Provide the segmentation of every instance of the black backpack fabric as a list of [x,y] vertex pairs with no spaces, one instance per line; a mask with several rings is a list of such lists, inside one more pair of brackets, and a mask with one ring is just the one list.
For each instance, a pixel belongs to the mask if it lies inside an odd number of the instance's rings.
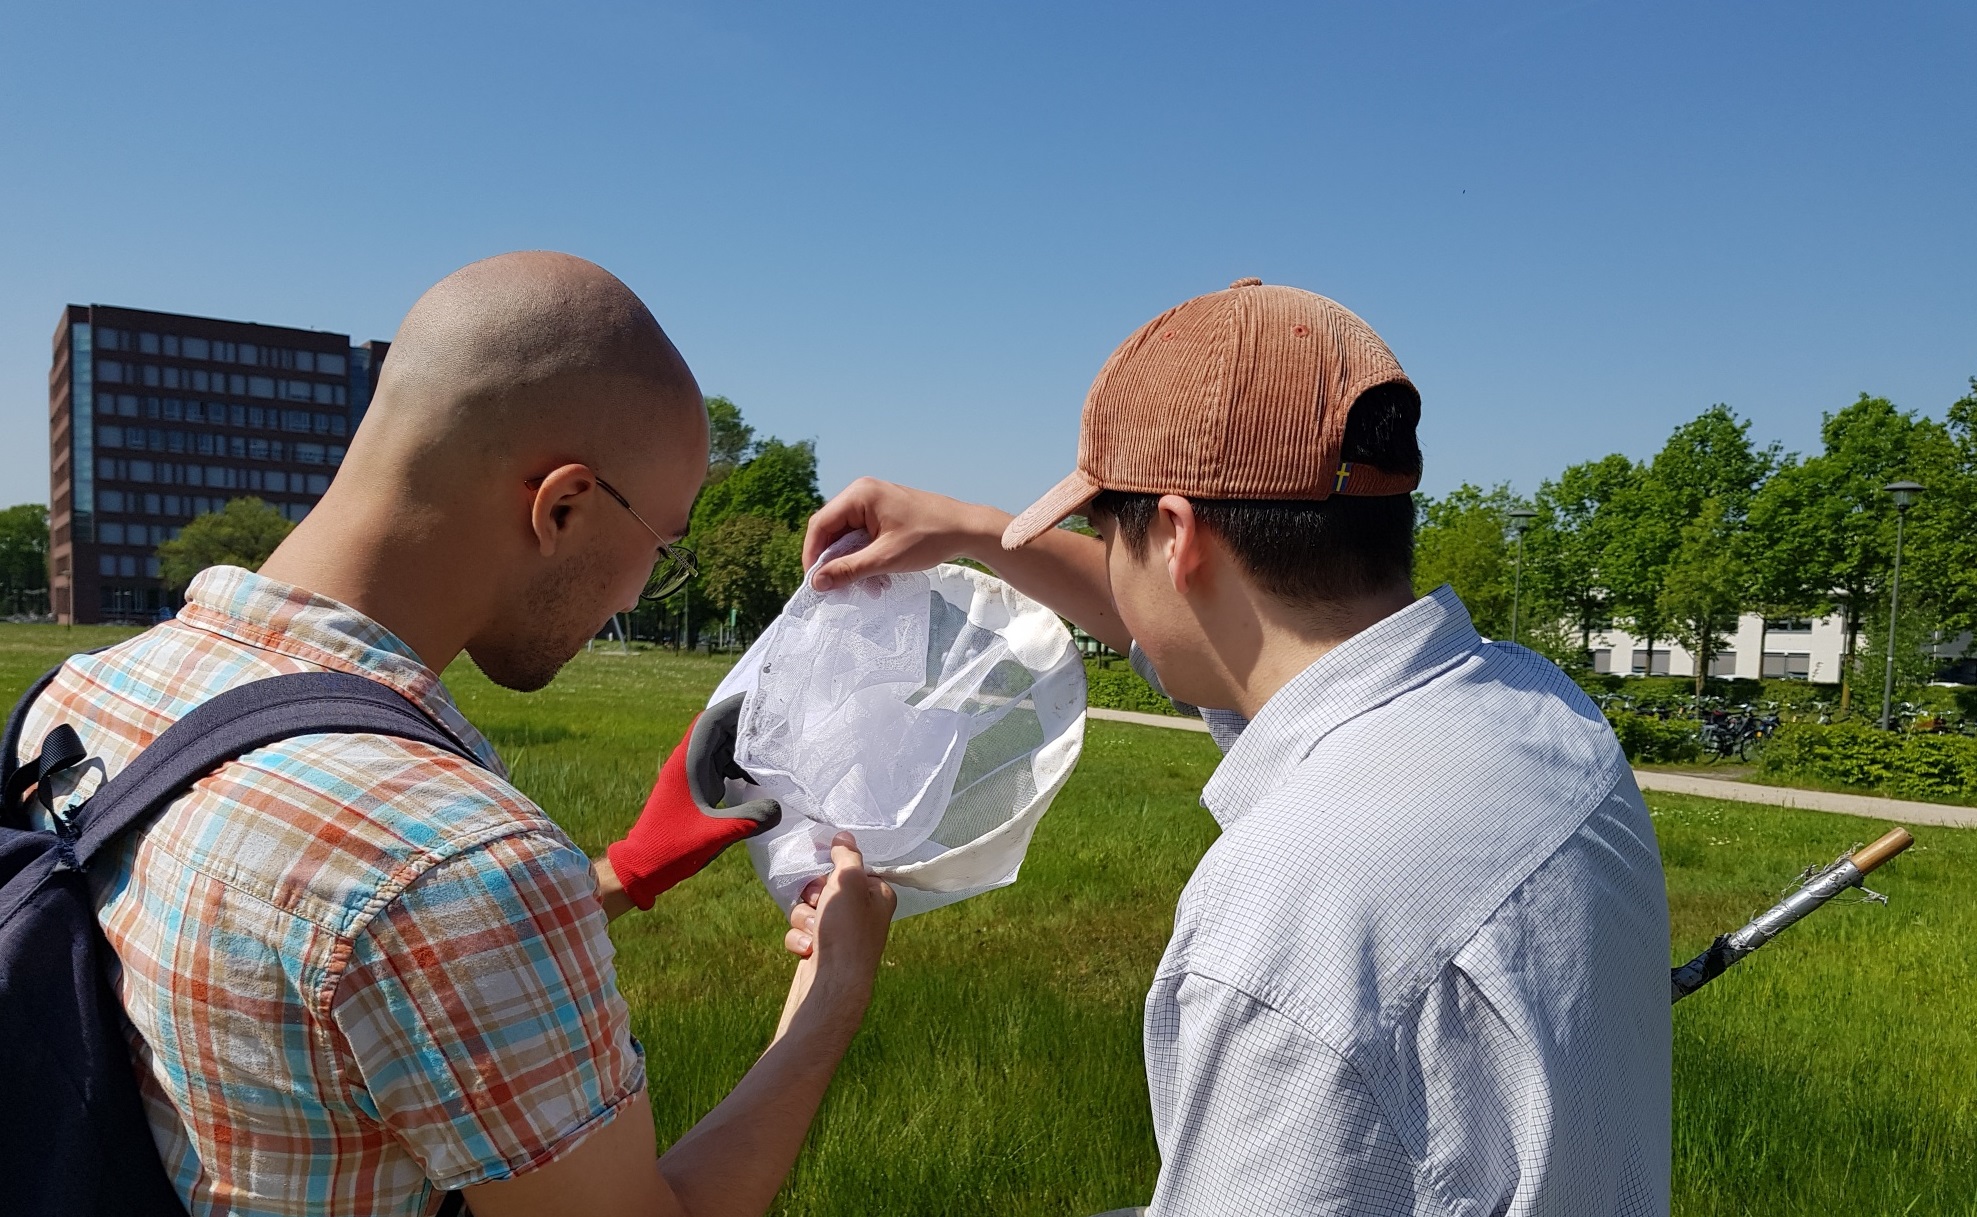
[[393,690],[373,680],[335,671],[272,677],[223,692],[186,714],[80,806],[57,833],[32,830],[23,799],[44,778],[88,760],[76,731],[65,723],[52,728],[33,762],[16,764],[22,722],[59,668],[43,676],[18,703],[6,726],[0,765],[0,1212],[23,1215],[185,1217],[185,1210],[156,1153],[127,1044],[128,1022],[109,980],[113,955],[98,923],[86,872],[93,861],[222,764],[271,743],[301,735],[358,732],[424,742],[479,764],[473,754]]

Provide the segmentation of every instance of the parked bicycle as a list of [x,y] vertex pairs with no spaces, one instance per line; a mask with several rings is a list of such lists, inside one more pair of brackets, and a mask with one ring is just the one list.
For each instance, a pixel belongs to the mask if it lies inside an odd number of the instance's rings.
[[1736,710],[1706,709],[1702,711],[1698,730],[1705,755],[1713,761],[1734,758],[1747,761],[1753,759],[1782,723],[1777,713],[1759,713],[1748,703]]

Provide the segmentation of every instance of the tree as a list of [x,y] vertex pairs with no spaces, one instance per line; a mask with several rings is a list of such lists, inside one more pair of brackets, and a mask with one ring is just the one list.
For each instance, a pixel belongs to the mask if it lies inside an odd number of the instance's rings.
[[1449,584],[1466,605],[1478,630],[1488,636],[1507,638],[1510,632],[1514,575],[1509,510],[1522,502],[1503,484],[1486,491],[1466,482],[1439,500],[1424,497],[1415,546],[1415,590],[1422,595],[1443,583]]
[[814,443],[808,440],[790,444],[771,437],[757,445],[753,456],[720,481],[704,487],[692,510],[692,533],[702,536],[720,521],[734,515],[756,514],[780,521],[792,529],[800,529],[823,502],[818,486]]
[[759,634],[776,616],[801,583],[803,572],[801,560],[802,536],[782,521],[760,514],[749,513],[729,517],[712,527],[702,540],[700,551],[702,591],[712,606],[733,611],[742,630],[747,635]]
[[1903,584],[1905,601],[1913,594],[1935,607],[1938,623],[1948,635],[1977,630],[1977,377],[1971,378],[1969,393],[1948,407],[1940,438],[1921,443],[1913,477],[1929,488],[1909,514]]
[[175,590],[183,590],[202,570],[215,565],[233,565],[256,571],[295,526],[280,513],[258,498],[250,497],[231,500],[221,510],[198,516],[183,527],[178,536],[162,543],[157,550],[163,583]]
[[1525,539],[1526,566],[1524,582],[1534,621],[1557,620],[1578,634],[1578,651],[1590,651],[1592,632],[1604,628],[1613,613],[1607,581],[1606,554],[1616,530],[1622,526],[1613,507],[1637,474],[1633,461],[1614,453],[1602,459],[1570,466],[1556,479],[1542,483],[1533,505],[1538,514]]
[[1749,440],[1749,424],[1720,402],[1675,430],[1655,458],[1612,497],[1615,524],[1602,557],[1613,609],[1647,645],[1649,673],[1653,670],[1654,641],[1671,633],[1670,599],[1664,596],[1675,560],[1682,551],[1688,526],[1708,512],[1720,515],[1719,534],[1732,539],[1742,528],[1754,497],[1780,459],[1776,445],[1754,449]]
[[[733,402],[720,396],[707,398],[710,426],[710,464],[708,478],[694,504],[685,544],[698,554],[702,575],[664,605],[641,611],[646,628],[660,629],[662,614],[682,645],[691,645],[693,635],[716,611],[731,612],[752,631],[764,627],[799,583],[801,538],[809,517],[824,502],[818,486],[815,447],[811,441],[787,442],[773,437],[758,439]],[[745,519],[749,521],[725,527],[729,521]]]
[[745,423],[736,404],[722,395],[704,398],[709,420],[710,454],[706,485],[716,485],[755,455],[757,447],[754,428]]
[[47,508],[40,504],[22,504],[0,511],[0,597],[4,597],[7,613],[14,614],[47,612],[48,578],[49,525]]
[[1725,637],[1736,627],[1746,583],[1746,571],[1740,552],[1739,524],[1731,518],[1723,498],[1707,498],[1696,516],[1683,526],[1660,593],[1660,615],[1673,626],[1675,636],[1694,658],[1694,694],[1700,699],[1711,661],[1720,650]]
[[1821,453],[1796,464],[1787,462],[1753,500],[1748,521],[1761,545],[1757,583],[1772,597],[1808,605],[1815,613],[1839,612],[1844,622],[1841,707],[1850,703],[1862,624],[1886,594],[1895,540],[1895,509],[1884,485],[1911,475],[1930,458],[1947,461],[1950,441],[1942,426],[1899,410],[1886,399],[1861,395],[1853,404],[1823,418]]

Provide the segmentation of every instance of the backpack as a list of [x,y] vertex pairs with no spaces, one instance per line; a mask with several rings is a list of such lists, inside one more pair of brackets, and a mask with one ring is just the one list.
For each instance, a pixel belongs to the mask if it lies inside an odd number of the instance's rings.
[[[87,760],[79,735],[66,722],[51,729],[33,761],[17,765],[20,731],[29,709],[61,669],[58,665],[24,694],[7,722],[0,758],[0,1210],[23,1215],[185,1217],[186,1211],[162,1165],[144,1112],[128,1043],[128,1023],[107,971],[115,959],[100,927],[86,873],[90,863],[221,765],[271,743],[299,735],[365,733],[422,742],[480,764],[466,748],[392,689],[368,678],[336,671],[275,676],[222,692],[178,720],[72,813],[56,833],[32,830],[22,799],[44,779]],[[455,1211],[460,1198],[454,1193],[443,1211]]]

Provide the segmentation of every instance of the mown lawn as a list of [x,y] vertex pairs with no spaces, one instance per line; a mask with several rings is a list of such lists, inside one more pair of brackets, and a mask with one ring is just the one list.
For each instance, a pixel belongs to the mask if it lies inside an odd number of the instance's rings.
[[[1139,1008],[1183,882],[1215,830],[1195,799],[1217,756],[1205,736],[1094,721],[1079,771],[1044,821],[1018,885],[896,926],[870,1019],[845,1065],[778,1211],[790,1214],[1085,1214],[1147,1198],[1157,1166],[1139,1056]],[[1977,832],[1929,828],[1916,848],[1876,877],[1892,905],[1829,908],[1676,1010],[1675,1212],[1682,1215],[1977,1214],[1977,896]],[[662,1140],[679,1134],[745,1071],[773,1024],[790,967],[780,950],[780,919],[738,851],[615,930],[621,978],[646,1046]],[[447,675],[465,710],[503,750],[519,783],[593,852],[610,840],[640,805],[655,765],[726,666],[716,659],[599,653],[580,657],[550,689],[528,697],[496,689],[464,662]],[[1883,830],[1875,821],[1651,795],[1669,878],[1677,959],[1764,905],[1801,870]],[[0,625],[0,688],[12,693],[66,650],[98,645],[121,633]]]

